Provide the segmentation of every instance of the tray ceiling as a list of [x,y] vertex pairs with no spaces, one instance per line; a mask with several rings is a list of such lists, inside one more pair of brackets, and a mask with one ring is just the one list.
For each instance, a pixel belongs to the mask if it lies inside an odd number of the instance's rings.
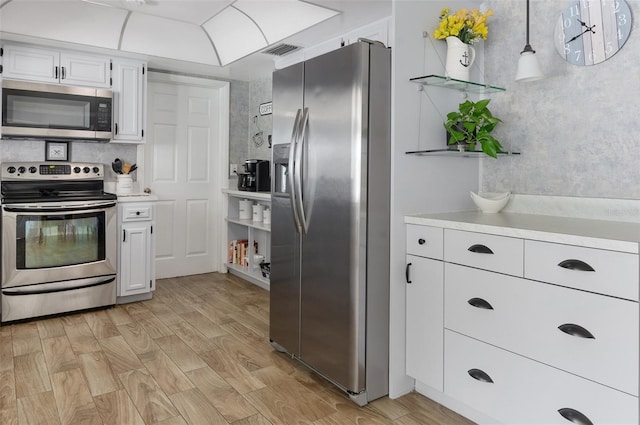
[[216,66],[225,66],[323,22],[339,15],[341,11],[306,2],[295,0],[71,0],[6,0],[0,3],[0,27],[3,33],[7,33],[153,56]]

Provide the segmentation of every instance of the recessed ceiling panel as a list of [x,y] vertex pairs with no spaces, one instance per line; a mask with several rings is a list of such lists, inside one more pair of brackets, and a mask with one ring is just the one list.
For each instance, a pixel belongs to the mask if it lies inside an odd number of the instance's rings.
[[233,0],[189,0],[188,2],[184,0],[82,0],[84,1],[129,10],[133,12],[149,14],[155,16],[167,18],[200,25],[211,17],[218,13],[233,2]]
[[123,32],[121,50],[125,51],[145,54],[213,65],[219,65],[212,45],[206,34],[201,27],[179,21],[134,12],[131,15]]
[[257,51],[267,46],[267,43],[261,31],[251,19],[241,12],[233,7],[228,7],[202,26],[209,34],[214,43],[222,65],[226,65],[247,55]]
[[15,0],[3,5],[0,11],[0,29],[4,32],[87,45],[104,48],[117,49],[120,35],[118,31],[122,26],[128,12],[124,10],[90,4],[83,2],[68,0],[56,1],[46,0],[19,1]]
[[269,44],[275,43],[334,16],[338,14],[339,12],[296,0],[276,0],[270,1],[248,0],[238,0],[232,5],[252,18],[262,30],[266,37]]

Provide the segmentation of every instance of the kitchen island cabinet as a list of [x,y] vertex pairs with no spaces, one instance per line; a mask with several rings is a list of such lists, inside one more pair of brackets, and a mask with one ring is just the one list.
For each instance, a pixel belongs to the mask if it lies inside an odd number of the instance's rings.
[[[640,224],[634,223],[509,213],[483,214],[475,211],[406,216],[408,266],[407,283],[407,374],[416,379],[417,390],[456,410],[478,412],[502,423],[550,423],[637,424],[639,419],[638,387],[640,380],[640,315],[638,290],[640,283]],[[422,249],[421,259],[433,262],[432,271],[443,267],[443,279],[414,266],[416,249]],[[412,287],[423,279],[443,285],[443,293],[420,294]],[[442,347],[444,364],[427,353],[426,347]],[[428,374],[422,373],[418,358],[441,368]],[[436,316],[425,322],[426,309]],[[430,377],[443,375],[443,385]],[[409,298],[422,297],[420,301]]]
[[117,304],[150,299],[155,288],[155,235],[154,231],[155,217],[155,205],[154,198],[150,196],[118,196],[118,221],[119,237],[117,299]]

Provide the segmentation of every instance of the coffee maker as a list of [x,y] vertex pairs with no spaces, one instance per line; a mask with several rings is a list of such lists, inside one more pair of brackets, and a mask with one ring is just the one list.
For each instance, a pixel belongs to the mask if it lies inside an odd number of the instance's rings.
[[244,191],[249,191],[266,192],[270,191],[270,163],[268,160],[252,159],[248,159],[243,163],[244,173],[238,173],[238,189]]

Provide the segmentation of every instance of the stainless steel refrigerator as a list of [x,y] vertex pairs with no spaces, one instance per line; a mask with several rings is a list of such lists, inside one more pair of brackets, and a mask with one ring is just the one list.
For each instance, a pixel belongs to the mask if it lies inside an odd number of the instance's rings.
[[390,157],[390,97],[391,51],[380,44],[361,41],[273,73],[273,133],[270,304],[270,339],[274,347],[293,356],[348,393],[354,402],[363,405],[388,393]]

